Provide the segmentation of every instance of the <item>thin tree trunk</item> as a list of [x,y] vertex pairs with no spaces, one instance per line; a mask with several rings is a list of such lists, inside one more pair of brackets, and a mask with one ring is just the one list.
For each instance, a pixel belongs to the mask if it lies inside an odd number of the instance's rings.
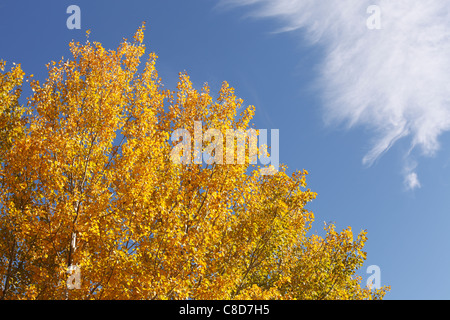
[[13,244],[13,246],[11,251],[10,260],[9,258],[8,268],[5,281],[4,288],[2,294],[1,300],[4,300],[9,287],[9,283],[11,275],[13,260],[14,260],[15,248],[16,243],[14,239]]

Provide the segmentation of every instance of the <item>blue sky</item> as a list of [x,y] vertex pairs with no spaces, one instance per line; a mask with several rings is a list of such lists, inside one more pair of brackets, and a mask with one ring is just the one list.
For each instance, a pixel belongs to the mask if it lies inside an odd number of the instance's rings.
[[[0,4],[0,59],[21,64],[25,72],[42,81],[46,76],[45,63],[69,56],[68,43],[73,39],[84,43],[86,30],[91,29],[90,39],[101,42],[106,48],[115,49],[123,37],[130,38],[143,21],[148,22],[144,40],[148,51],[158,53],[157,69],[167,87],[174,89],[179,72],[187,71],[198,89],[207,81],[214,92],[218,91],[223,80],[227,80],[246,104],[256,106],[255,124],[257,128],[280,129],[280,162],[286,164],[290,170],[307,169],[310,174],[307,179],[308,186],[319,195],[309,206],[317,218],[313,228],[320,232],[324,221],[334,221],[340,230],[350,225],[355,232],[367,228],[369,240],[366,245],[368,258],[360,273],[365,283],[369,275],[364,272],[368,265],[379,265],[381,272],[381,284],[392,288],[385,299],[450,299],[450,151],[448,90],[450,39],[446,30],[449,10],[437,2],[429,1],[425,8],[416,0],[396,2],[395,6],[384,0],[372,1],[381,7],[383,28],[379,30],[367,30],[366,23],[368,2],[356,0],[314,2],[310,0],[286,1],[253,0],[249,5],[225,6],[233,1],[218,2],[205,0],[127,1],[22,1],[2,0]],[[81,8],[81,30],[68,30],[66,8],[73,3]],[[416,185],[405,183],[412,173],[418,180]],[[292,30],[288,32],[275,32],[287,28]]]

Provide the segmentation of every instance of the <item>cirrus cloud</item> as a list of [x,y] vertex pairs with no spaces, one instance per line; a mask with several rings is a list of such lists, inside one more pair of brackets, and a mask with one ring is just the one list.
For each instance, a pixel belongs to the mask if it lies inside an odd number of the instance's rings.
[[[411,138],[411,149],[418,148],[424,155],[433,156],[439,148],[438,137],[450,128],[450,6],[443,0],[380,0],[376,1],[360,0],[238,0],[223,0],[221,4],[234,6],[251,5],[251,15],[260,18],[279,18],[282,24],[281,32],[288,31],[302,30],[301,41],[307,38],[312,44],[317,43],[324,47],[326,54],[322,62],[318,80],[324,99],[324,116],[328,123],[345,123],[349,128],[359,125],[371,128],[374,133],[374,142],[371,149],[363,158],[363,163],[370,165],[392,146],[400,138],[407,137]],[[367,9],[372,5],[377,5],[381,10],[381,30],[368,29],[366,22],[370,15]],[[412,189],[421,187],[415,170],[405,170],[405,183]]]

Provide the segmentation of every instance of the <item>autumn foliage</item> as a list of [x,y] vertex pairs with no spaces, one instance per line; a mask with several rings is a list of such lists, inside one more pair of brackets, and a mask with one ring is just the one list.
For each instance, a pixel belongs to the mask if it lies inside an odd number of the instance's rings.
[[[258,167],[239,164],[175,164],[169,159],[172,148],[171,133],[178,128],[193,129],[193,121],[202,121],[204,129],[247,129],[254,113],[254,107],[241,108],[242,101],[235,96],[233,89],[225,81],[214,101],[207,84],[199,91],[193,88],[188,75],[181,72],[177,89],[173,91],[164,88],[155,67],[156,54],[150,54],[143,68],[139,69],[144,50],[142,25],[131,42],[125,39],[116,50],[107,50],[98,42],[70,43],[71,59],[48,64],[48,78],[42,83],[36,80],[29,81],[33,92],[26,107],[19,104],[24,73],[18,64],[6,73],[5,62],[0,62],[0,130],[0,274],[2,299],[351,299],[381,299],[388,288],[369,290],[355,274],[367,256],[363,249],[367,233],[363,231],[354,237],[350,228],[337,232],[333,224],[326,225],[323,236],[309,233],[315,216],[304,206],[317,195],[306,187],[306,170],[287,175],[284,165],[275,175],[261,175]],[[81,286],[77,289],[68,289],[68,268],[76,265],[81,273]]]

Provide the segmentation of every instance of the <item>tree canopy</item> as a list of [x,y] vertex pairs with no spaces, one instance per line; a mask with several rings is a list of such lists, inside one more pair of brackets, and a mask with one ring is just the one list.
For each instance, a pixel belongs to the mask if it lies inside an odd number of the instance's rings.
[[[315,215],[304,206],[317,196],[306,185],[307,170],[303,170],[288,174],[284,164],[274,175],[262,175],[260,167],[249,164],[248,154],[244,164],[174,164],[170,156],[175,144],[170,138],[175,129],[185,128],[193,135],[194,121],[201,121],[203,129],[213,128],[225,133],[227,129],[247,130],[255,111],[253,106],[242,108],[243,101],[237,98],[233,88],[225,81],[214,100],[206,83],[200,90],[195,89],[187,73],[180,73],[177,88],[172,91],[164,87],[156,69],[156,53],[150,53],[142,69],[140,63],[145,51],[143,25],[129,42],[126,38],[115,50],[107,50],[98,42],[70,43],[71,59],[48,63],[48,77],[44,82],[30,81],[32,92],[26,107],[19,104],[24,73],[18,64],[5,73],[6,62],[0,62],[0,171],[0,298],[9,299],[381,299],[389,288],[373,289],[365,287],[356,273],[366,258],[364,247],[367,231],[360,231],[355,238],[350,227],[338,232],[333,224],[325,225],[323,237],[310,232]],[[68,285],[69,269],[74,266],[80,271],[80,285],[73,290]]]

